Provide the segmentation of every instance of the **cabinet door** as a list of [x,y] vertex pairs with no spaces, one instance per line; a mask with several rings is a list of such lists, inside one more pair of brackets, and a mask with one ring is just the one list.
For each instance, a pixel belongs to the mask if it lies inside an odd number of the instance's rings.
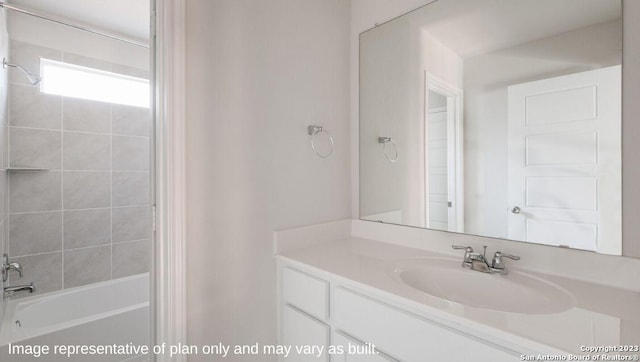
[[369,354],[365,343],[343,332],[336,332],[332,334],[332,345],[336,347],[341,347],[343,353],[331,354],[331,362],[396,362],[398,361],[388,356],[376,348],[377,354]]
[[400,360],[409,362],[434,361],[462,362],[473,361],[511,362],[519,359],[520,353],[502,348],[478,337],[467,334],[446,326],[396,308],[355,292],[339,287],[335,291],[335,327],[370,343]]
[[[328,355],[327,350],[329,346],[329,326],[298,309],[289,305],[285,305],[283,313],[283,340],[282,344],[292,346],[290,354],[285,361],[301,362],[312,361],[316,362],[321,361],[328,361]],[[308,347],[313,350],[311,354],[299,353],[295,347]],[[317,347],[324,347],[319,357],[314,351],[317,352]]]

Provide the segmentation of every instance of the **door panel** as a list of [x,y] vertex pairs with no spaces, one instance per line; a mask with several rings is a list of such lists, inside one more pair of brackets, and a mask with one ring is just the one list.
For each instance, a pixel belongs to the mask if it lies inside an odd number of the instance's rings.
[[605,68],[516,85],[508,87],[509,117],[509,206],[507,211],[509,223],[509,238],[551,245],[562,245],[616,255],[621,255],[621,102],[621,66]]

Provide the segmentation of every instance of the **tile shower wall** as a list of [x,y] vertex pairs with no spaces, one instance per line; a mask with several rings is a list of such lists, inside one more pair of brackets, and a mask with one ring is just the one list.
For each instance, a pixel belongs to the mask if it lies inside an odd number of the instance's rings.
[[[33,167],[50,169],[42,172],[11,172],[9,179],[9,251],[12,258],[21,263],[24,270],[24,277],[20,282],[35,282],[37,292],[42,293],[89,284],[148,271],[150,258],[149,193],[149,155],[150,118],[148,109],[63,97],[41,93],[38,86],[31,86],[22,74],[12,70],[9,80],[9,161],[11,167]],[[38,70],[40,57],[138,77],[148,78],[146,71],[109,63],[99,60],[16,41],[10,41],[11,61],[31,70]]]
[[[8,76],[6,71],[0,71],[0,256],[8,251],[8,196],[8,178],[6,169],[8,165],[8,115],[7,111],[8,107]],[[0,12],[0,57],[7,57],[9,48],[8,39],[8,34],[6,28],[6,14],[4,8]],[[4,303],[3,298],[0,298],[0,322],[4,314]],[[0,278],[0,287],[4,287],[2,280]]]

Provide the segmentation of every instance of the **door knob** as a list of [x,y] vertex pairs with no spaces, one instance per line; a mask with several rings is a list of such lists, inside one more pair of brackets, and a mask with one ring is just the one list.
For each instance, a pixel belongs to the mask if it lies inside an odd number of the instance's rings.
[[517,206],[516,206],[510,211],[515,214],[519,214],[521,211],[521,209]]

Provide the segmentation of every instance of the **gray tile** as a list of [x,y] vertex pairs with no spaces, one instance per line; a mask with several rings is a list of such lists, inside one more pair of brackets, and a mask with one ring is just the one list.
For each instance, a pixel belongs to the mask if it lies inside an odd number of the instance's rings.
[[111,71],[111,63],[99,59],[93,58],[71,53],[65,52],[63,54],[63,61],[68,63],[85,67],[107,71]]
[[63,183],[64,187],[63,192],[63,204],[65,210],[108,207],[111,205],[110,178],[110,172],[94,171],[95,172],[73,171],[65,171]]
[[107,208],[105,209],[77,210],[64,212],[64,246],[65,250],[83,247],[107,244],[111,242],[111,210]]
[[9,166],[8,160],[9,154],[8,150],[9,144],[9,127],[2,123],[0,125],[0,168],[4,169]]
[[114,243],[119,242],[146,239],[150,237],[150,221],[149,206],[144,206],[140,207],[132,207],[112,208],[112,239]]
[[38,213],[16,214],[10,215],[9,246],[10,252],[13,257],[57,251],[62,250],[62,212],[45,212],[43,213]]
[[10,165],[14,167],[24,167],[47,168],[59,171],[62,167],[62,133],[58,131],[33,129],[29,129],[10,127]]
[[149,79],[149,72],[148,70],[136,68],[124,65],[118,64],[112,64],[112,72],[116,73],[130,76],[145,79]]
[[113,104],[112,109],[112,133],[114,134],[140,136],[149,136],[151,128],[151,111],[147,108]]
[[[23,272],[23,278],[19,279],[17,274],[13,273],[9,279],[11,285],[20,284],[27,284],[33,282],[36,289],[35,294],[40,294],[54,291],[62,289],[62,252],[49,253],[13,258],[14,261],[18,262],[22,266]],[[34,294],[23,294],[17,297],[24,297]]]
[[[53,60],[62,60],[62,51],[13,40],[10,40],[10,58],[8,59],[11,63],[18,64],[35,74],[39,74],[41,57]],[[10,81],[14,83],[20,83],[29,84],[29,83],[25,76],[19,70],[12,68],[10,71]]]
[[64,251],[64,287],[67,288],[75,287],[110,279],[111,275],[111,268],[110,264],[111,258],[111,245],[81,249],[69,250]]
[[111,105],[107,103],[88,100],[71,98],[64,98],[63,126],[65,130],[81,131],[101,133],[110,133],[111,129]]
[[147,205],[149,202],[149,173],[145,172],[113,172],[112,177],[113,206],[132,206]]
[[[8,226],[7,227],[8,221],[8,219],[4,219],[4,220],[0,222],[0,254],[9,254],[8,245],[8,230],[7,232]],[[0,308],[0,312],[2,311]]]
[[4,220],[8,214],[8,173],[4,170],[0,170],[0,221]]
[[145,171],[149,169],[150,158],[149,157],[149,142],[148,138],[142,137],[113,136],[113,155],[112,164],[113,170],[122,171]]
[[13,173],[9,175],[10,190],[9,195],[10,213],[60,210],[62,206],[62,171],[46,171],[44,172],[35,172]]
[[8,92],[9,88],[8,77],[8,73],[5,71],[0,72],[0,121],[8,123],[8,102],[9,96]]
[[3,138],[3,154],[2,163],[3,169],[9,167],[9,136],[10,130],[9,132],[10,127],[6,126],[5,128],[4,126],[4,132],[5,131],[2,136]]
[[13,126],[18,126],[49,129],[60,129],[62,124],[62,97],[55,95],[51,95],[40,92],[38,86],[30,86],[10,84],[9,107],[9,124]]
[[65,131],[63,137],[63,164],[65,170],[111,170],[111,136],[87,133]]
[[112,245],[112,268],[113,272],[112,277],[117,278],[143,273],[149,272],[150,268],[150,240],[141,240],[143,241],[129,242]]

